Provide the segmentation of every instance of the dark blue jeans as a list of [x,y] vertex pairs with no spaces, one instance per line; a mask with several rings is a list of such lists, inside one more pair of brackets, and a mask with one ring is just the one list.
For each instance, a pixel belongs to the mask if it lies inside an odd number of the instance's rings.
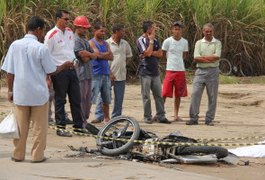
[[82,128],[83,118],[82,119],[81,104],[80,90],[79,81],[76,72],[74,69],[68,69],[70,70],[65,70],[56,75],[52,76],[53,87],[55,92],[55,113],[56,125],[59,127],[63,128],[66,126],[65,113],[66,95],[68,95],[70,104],[71,113],[73,120],[74,125],[72,126],[75,128]]

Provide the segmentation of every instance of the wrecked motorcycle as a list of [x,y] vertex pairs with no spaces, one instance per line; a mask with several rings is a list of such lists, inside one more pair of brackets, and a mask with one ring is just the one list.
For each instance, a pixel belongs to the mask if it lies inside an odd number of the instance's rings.
[[101,129],[97,132],[97,136],[96,140],[98,149],[103,155],[112,156],[125,156],[129,159],[138,159],[147,161],[164,162],[196,163],[214,163],[220,160],[224,160],[229,154],[227,149],[217,146],[209,146],[197,143],[197,140],[183,136],[178,132],[172,133],[163,138],[159,138],[156,134],[142,130],[137,122],[134,118],[125,116],[120,116],[115,118],[114,118],[109,122]]

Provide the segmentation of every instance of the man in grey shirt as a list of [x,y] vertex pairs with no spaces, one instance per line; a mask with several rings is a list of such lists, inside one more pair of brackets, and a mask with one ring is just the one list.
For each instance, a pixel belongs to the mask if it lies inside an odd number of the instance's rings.
[[88,30],[91,26],[88,20],[85,16],[77,16],[74,21],[75,29],[75,34],[74,38],[75,40],[75,44],[74,49],[79,62],[76,69],[79,80],[81,97],[81,106],[83,118],[83,127],[85,127],[89,118],[91,106],[91,85],[92,73],[91,64],[89,60],[97,57],[96,55],[90,47],[88,40],[86,40],[86,35],[88,31]]

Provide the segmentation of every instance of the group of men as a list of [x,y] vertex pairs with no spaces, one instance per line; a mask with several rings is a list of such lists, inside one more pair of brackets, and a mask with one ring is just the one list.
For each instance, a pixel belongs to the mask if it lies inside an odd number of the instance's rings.
[[61,136],[70,137],[71,133],[64,131],[66,124],[67,124],[65,114],[66,95],[68,94],[74,126],[74,131],[79,132],[87,132],[84,128],[88,121],[90,114],[91,104],[98,102],[97,111],[103,119],[99,118],[91,122],[96,123],[102,121],[107,122],[110,120],[109,109],[109,105],[111,102],[111,81],[114,88],[114,107],[111,118],[121,115],[122,111],[122,105],[125,88],[126,72],[126,63],[132,55],[131,49],[128,43],[123,39],[124,33],[124,26],[120,24],[114,24],[112,28],[112,35],[108,40],[104,41],[106,29],[102,23],[98,21],[93,24],[94,36],[90,41],[86,39],[88,29],[92,27],[86,16],[79,16],[74,19],[73,24],[75,27],[75,32],[68,28],[70,17],[69,12],[62,10],[57,12],[56,16],[57,20],[56,26],[47,33],[44,43],[48,48],[54,59],[59,60],[57,65],[61,64],[67,59],[76,62],[75,68],[64,71],[51,77],[52,82],[55,93],[55,116],[56,124],[58,128],[57,135]]
[[[165,116],[164,104],[167,97],[173,97],[174,93],[174,120],[178,121],[182,120],[179,114],[179,110],[181,98],[187,96],[187,86],[186,82],[184,60],[188,55],[188,41],[182,37],[183,24],[179,21],[174,22],[171,27],[172,36],[163,41],[162,48],[161,48],[158,41],[155,37],[156,25],[150,21],[143,21],[143,35],[136,41],[140,56],[139,72],[141,84],[141,89],[144,111],[144,121],[147,123],[152,123],[157,120],[160,123],[171,123]],[[197,68],[193,82],[192,96],[190,108],[190,120],[185,123],[188,125],[197,125],[199,117],[199,108],[204,88],[206,87],[208,98],[208,110],[206,113],[205,124],[210,126],[214,125],[213,121],[215,116],[218,90],[219,68],[219,59],[221,55],[221,42],[213,37],[213,32],[214,28],[212,24],[208,23],[203,26],[203,31],[204,37],[195,44],[194,60],[197,64]],[[165,56],[167,60],[166,71],[164,80],[162,94],[161,91],[161,82],[159,72],[158,58]],[[151,90],[154,97],[156,108],[156,115],[152,117],[150,94]]]
[[[8,99],[15,104],[15,113],[20,133],[20,139],[14,139],[15,148],[11,159],[16,162],[25,160],[26,144],[30,122],[32,120],[34,139],[31,154],[33,162],[45,162],[44,152],[46,145],[48,111],[49,87],[53,86],[55,102],[55,117],[57,129],[57,135],[67,137],[72,136],[69,132],[64,130],[66,126],[65,106],[67,94],[69,99],[74,131],[79,132],[86,132],[85,127],[89,119],[91,104],[97,102],[96,117],[92,122],[108,121],[113,118],[122,114],[122,105],[125,91],[126,73],[126,64],[132,56],[131,46],[123,39],[124,33],[124,26],[120,24],[114,24],[112,28],[112,35],[108,40],[104,41],[106,29],[100,21],[93,23],[94,37],[88,41],[86,36],[91,25],[86,16],[79,16],[74,19],[75,33],[68,26],[70,16],[69,11],[60,10],[56,11],[56,26],[45,35],[44,44],[39,42],[44,36],[44,20],[36,16],[30,19],[27,26],[28,32],[23,38],[12,43],[5,58],[2,69],[7,72],[8,88]],[[158,122],[167,124],[172,123],[165,116],[164,104],[167,97],[175,97],[174,106],[174,120],[180,121],[179,113],[180,98],[187,96],[187,87],[185,77],[185,69],[183,60],[188,56],[188,41],[182,37],[183,24],[179,21],[173,23],[171,29],[173,35],[164,41],[161,48],[156,36],[156,25],[150,21],[143,21],[143,35],[137,39],[140,61],[138,71],[140,77],[144,114],[144,122],[149,123]],[[209,103],[209,109],[206,114],[205,124],[212,125],[215,113],[218,85],[218,61],[221,51],[221,43],[213,37],[213,27],[210,23],[203,26],[204,39],[198,41],[195,46],[194,59],[197,63],[197,69],[195,74],[190,111],[190,120],[185,124],[190,125],[198,124],[200,100],[205,86],[207,91]],[[166,73],[162,89],[158,61],[164,55],[167,59]],[[113,85],[114,93],[114,106],[110,119],[109,106],[111,102],[111,85]],[[151,90],[154,97],[156,108],[156,114],[152,117],[150,94]]]

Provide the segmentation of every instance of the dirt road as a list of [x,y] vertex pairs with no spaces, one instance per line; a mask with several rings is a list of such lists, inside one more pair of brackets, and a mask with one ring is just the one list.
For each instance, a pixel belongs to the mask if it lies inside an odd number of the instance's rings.
[[[27,161],[20,164],[11,162],[9,158],[11,154],[12,146],[12,142],[8,140],[0,139],[0,174],[3,179],[17,179],[9,176],[11,171],[19,174],[24,178],[31,178],[56,179],[60,178],[71,179],[172,179],[178,177],[182,177],[186,179],[234,179],[246,180],[250,179],[261,180],[265,178],[265,158],[243,158],[250,161],[250,166],[231,165],[220,163],[209,165],[193,165],[179,164],[170,166],[162,167],[157,164],[149,164],[118,160],[113,160],[91,157],[90,155],[80,156],[75,152],[69,150],[67,145],[71,145],[75,147],[86,146],[90,148],[95,147],[95,140],[91,138],[76,136],[69,138],[56,137],[54,129],[49,129],[47,151],[47,155],[50,159],[45,163],[37,165],[33,165]],[[187,126],[184,122],[174,122],[170,125],[160,124],[155,123],[150,125],[142,122],[142,103],[139,85],[127,85],[123,111],[125,115],[132,116],[140,122],[141,128],[154,132],[160,136],[166,135],[171,132],[180,131],[183,135],[198,138],[224,138],[256,136],[261,136],[265,137],[265,118],[264,114],[265,104],[265,85],[245,84],[239,85],[220,85],[216,118],[216,125],[212,127],[204,125],[203,119],[207,106],[207,100],[205,94],[203,98],[200,113],[201,118],[198,126]],[[6,88],[2,88],[0,96],[0,117],[1,119],[10,111],[11,104],[6,101]],[[182,99],[180,110],[180,115],[184,120],[188,120],[188,114],[190,99],[190,93],[189,96]],[[166,103],[166,109],[168,120],[173,120],[173,103],[172,99],[168,99]],[[242,142],[255,142],[258,140],[239,141]],[[153,109],[155,113],[154,101],[152,101]],[[93,118],[94,105],[92,108],[92,116]],[[189,86],[189,92],[191,92],[191,87]],[[28,139],[30,144],[31,138]],[[67,109],[69,112],[69,105]]]

